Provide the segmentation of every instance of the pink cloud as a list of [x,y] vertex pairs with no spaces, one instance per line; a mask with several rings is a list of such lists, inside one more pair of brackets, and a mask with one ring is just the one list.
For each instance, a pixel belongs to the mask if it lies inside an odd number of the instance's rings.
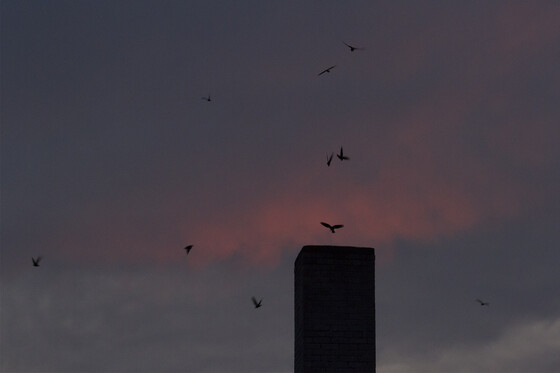
[[[228,208],[217,205],[207,191],[202,191],[201,199],[209,201],[203,212],[200,208],[185,212],[184,190],[175,190],[148,207],[142,207],[145,201],[128,197],[115,201],[94,201],[82,211],[82,218],[64,227],[57,242],[66,256],[77,260],[129,262],[154,262],[164,265],[183,259],[182,247],[189,242],[196,246],[189,258],[189,265],[202,266],[214,260],[223,260],[237,256],[250,263],[275,263],[287,248],[295,252],[305,244],[372,245],[382,252],[389,252],[393,242],[400,239],[427,243],[520,215],[530,203],[525,198],[536,190],[525,177],[514,174],[507,166],[535,169],[549,169],[557,159],[555,122],[547,116],[533,113],[516,117],[507,111],[514,103],[508,93],[494,83],[501,78],[497,72],[507,69],[515,71],[517,62],[509,58],[544,46],[559,35],[558,10],[540,11],[527,18],[522,5],[506,6],[498,13],[496,30],[484,24],[479,31],[488,32],[487,41],[480,46],[484,53],[469,57],[467,71],[429,92],[391,118],[372,141],[373,120],[356,114],[359,125],[344,136],[354,139],[357,147],[375,154],[367,160],[353,157],[351,163],[368,162],[361,170],[371,170],[371,175],[360,175],[360,180],[338,178],[331,173],[328,181],[323,173],[304,165],[292,170],[268,190],[256,195],[243,195]],[[394,79],[406,80],[427,63],[436,32],[432,29],[401,42],[396,48],[394,61],[388,56],[385,62]],[[496,115],[498,120],[487,123],[479,133],[469,127],[468,119],[479,107]],[[488,154],[480,153],[462,136],[469,132],[486,146]],[[333,235],[320,225],[320,221],[343,223],[345,227]],[[451,42],[440,35],[435,43]]]
[[544,4],[537,6],[528,2],[505,2],[497,12],[496,20],[497,38],[495,44],[504,52],[510,52],[517,55],[523,51],[532,51],[560,38],[560,7],[552,1],[548,7]]
[[[59,243],[66,257],[93,262],[152,263],[163,265],[185,261],[183,247],[187,243],[196,245],[187,260],[188,265],[203,266],[213,261],[236,257],[253,264],[275,264],[286,249],[296,252],[301,246],[309,244],[359,245],[375,247],[387,257],[391,257],[390,248],[396,239],[427,243],[473,229],[490,221],[499,221],[518,215],[522,201],[518,200],[523,186],[515,183],[508,174],[491,164],[481,164],[479,159],[470,155],[469,147],[461,139],[462,125],[467,103],[451,97],[434,97],[404,113],[393,124],[394,129],[386,135],[390,145],[379,146],[372,168],[376,169],[376,176],[366,176],[358,180],[343,178],[333,168],[328,175],[316,165],[296,169],[272,188],[257,195],[245,195],[229,209],[216,204],[211,196],[199,196],[209,201],[204,211],[184,211],[184,191],[178,190],[149,204],[141,198],[125,197],[118,201],[95,202],[85,209],[79,222],[72,223],[62,234]],[[321,221],[345,224],[344,228],[333,234],[320,225]],[[352,167],[353,163],[344,164],[336,163],[336,167]],[[360,158],[353,158],[350,162],[361,162]],[[537,141],[527,147],[539,146]]]

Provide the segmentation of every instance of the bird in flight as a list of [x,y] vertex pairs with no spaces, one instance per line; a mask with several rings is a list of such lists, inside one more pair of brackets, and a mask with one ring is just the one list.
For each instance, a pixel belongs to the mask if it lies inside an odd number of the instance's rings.
[[38,267],[39,267],[39,264],[42,258],[43,257],[38,256],[40,257],[36,257],[38,258],[36,259],[32,257],[33,266]]
[[256,298],[254,296],[251,298],[255,308],[258,308],[262,306],[262,298],[261,300],[257,302]]
[[327,166],[330,166],[331,163],[333,158],[334,153],[330,153],[332,154],[329,156],[327,156]]
[[476,301],[482,306],[489,306],[489,302],[485,302],[477,298],[477,299],[474,300]]
[[185,247],[184,250],[185,250],[187,255],[188,255],[190,251],[193,247],[193,245],[189,245]]
[[337,156],[341,161],[346,160],[350,160],[350,158],[346,156],[344,156],[343,151],[343,147],[341,147],[340,152]]
[[204,97],[203,95],[202,99],[208,101],[208,102],[212,101],[210,94],[207,95],[209,96]]
[[334,65],[322,71],[318,74],[319,76],[325,73],[330,73],[330,70],[336,67],[336,65]]
[[358,47],[350,45],[343,41],[343,42],[350,50],[352,52],[356,50],[363,50],[366,48]]
[[331,230],[332,233],[335,233],[335,229],[338,229],[343,227],[345,226],[341,224],[331,225],[327,223],[323,222],[319,223]]

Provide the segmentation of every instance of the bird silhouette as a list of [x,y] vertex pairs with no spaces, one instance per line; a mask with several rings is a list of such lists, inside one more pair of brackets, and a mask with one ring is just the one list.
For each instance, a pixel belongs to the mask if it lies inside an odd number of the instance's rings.
[[474,300],[476,301],[482,306],[489,306],[489,302],[485,302],[477,298],[477,299]]
[[32,257],[33,266],[38,267],[39,267],[39,264],[42,258],[40,255],[39,257],[36,258],[38,259],[36,259]]
[[320,223],[320,224],[330,229],[332,233],[335,233],[335,229],[338,229],[344,227],[344,225],[340,224],[335,225],[331,225],[327,223],[323,222]]
[[210,94],[207,95],[209,96],[204,97],[203,95],[202,99],[208,101],[208,102],[212,101]]
[[184,250],[186,250],[186,254],[188,255],[190,251],[193,247],[193,245],[189,245],[185,247]]
[[257,302],[256,298],[254,296],[251,298],[255,308],[258,308],[262,306],[262,298],[261,300]]
[[343,147],[341,147],[340,152],[337,156],[341,161],[346,160],[350,160],[350,158],[346,156],[344,156],[343,151]]
[[360,47],[356,47],[346,43],[346,42],[343,41],[343,42],[350,50],[352,52],[356,50],[364,50],[365,48]]
[[327,154],[327,166],[330,166],[331,163],[333,158],[334,153],[330,153],[332,154],[329,156]]
[[336,65],[334,65],[322,71],[318,74],[319,76],[325,73],[330,73],[330,70],[336,67]]

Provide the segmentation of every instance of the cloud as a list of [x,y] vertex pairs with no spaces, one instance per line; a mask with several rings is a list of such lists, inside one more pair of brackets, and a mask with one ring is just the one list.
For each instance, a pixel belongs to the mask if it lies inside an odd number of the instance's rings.
[[500,335],[496,339],[484,342],[477,346],[454,346],[445,348],[431,356],[424,355],[416,360],[409,359],[405,356],[395,356],[394,359],[400,361],[379,366],[377,371],[386,373],[393,372],[463,372],[467,371],[490,372],[551,372],[557,370],[560,365],[560,359],[557,353],[560,349],[560,318],[544,320],[536,320],[510,326]]
[[[516,217],[525,204],[521,196],[532,187],[491,157],[494,152],[485,160],[473,150],[471,141],[463,139],[468,105],[454,98],[436,96],[409,109],[393,120],[393,128],[373,144],[373,158],[369,155],[372,144],[365,140],[355,141],[351,161],[342,163],[337,160],[329,169],[324,163],[305,162],[281,175],[264,175],[256,188],[252,180],[235,181],[227,192],[219,192],[216,186],[201,186],[198,197],[186,196],[184,190],[169,188],[167,193],[150,198],[149,185],[141,185],[115,199],[95,201],[82,208],[80,218],[69,223],[55,243],[68,256],[77,260],[169,263],[178,260],[186,243],[195,245],[191,260],[196,266],[237,255],[254,264],[275,263],[287,247],[296,249],[306,244],[346,244],[382,247],[386,249],[397,239],[419,242],[430,242],[475,228],[480,225]],[[345,224],[345,228],[332,235],[319,225],[320,221]],[[537,141],[528,144],[527,149],[540,146]],[[500,158],[510,159],[513,155],[508,152]],[[516,128],[524,123],[513,123]]]
[[[0,365],[1,371],[42,372],[52,371],[67,372],[152,372],[156,371],[167,372],[191,371],[202,372],[259,371],[288,370],[292,363],[291,293],[292,283],[291,272],[285,268],[264,273],[253,270],[231,270],[224,266],[209,266],[203,271],[194,272],[183,269],[149,270],[69,270],[55,271],[45,267],[42,272],[32,270],[2,283],[2,359]],[[263,296],[265,305],[256,313],[250,299],[252,295]],[[279,310],[283,317],[276,317]]]
[[[162,101],[171,112],[163,118],[177,121],[177,128],[153,126],[151,121],[142,121],[145,132],[127,152],[119,145],[134,144],[135,140],[119,136],[107,157],[107,169],[92,173],[91,165],[85,165],[78,191],[78,196],[66,202],[57,189],[53,196],[72,207],[54,218],[53,228],[40,238],[65,260],[88,262],[154,263],[165,264],[175,261],[186,243],[195,244],[192,262],[200,264],[237,255],[252,263],[274,263],[285,250],[312,243],[351,244],[388,248],[396,240],[430,242],[527,213],[535,195],[544,200],[554,187],[537,187],[558,169],[557,128],[556,90],[536,79],[556,70],[531,68],[527,61],[548,59],[547,47],[559,34],[552,21],[557,9],[536,10],[528,18],[522,6],[493,6],[474,28],[471,22],[478,12],[464,12],[465,7],[415,7],[431,16],[434,22],[418,21],[404,29],[400,17],[412,22],[410,8],[394,9],[400,21],[386,29],[388,39],[397,42],[379,49],[369,48],[358,56],[345,53],[346,63],[337,78],[335,96],[314,78],[278,81],[272,70],[288,77],[292,67],[279,58],[266,68],[251,65],[251,76],[274,76],[268,80],[258,79],[260,86],[253,94],[259,104],[232,94],[226,106],[212,105],[213,114],[188,108],[196,125],[183,126],[185,111],[176,109],[177,102]],[[344,142],[353,156],[348,164],[334,164],[327,175],[323,161],[315,163],[306,160],[317,154],[324,156],[326,144]],[[318,225],[324,220],[346,224],[344,229],[332,236]],[[223,82],[237,93],[238,85],[227,79]],[[306,96],[313,96],[317,106],[310,106]],[[152,144],[157,151],[145,152],[146,144]],[[514,26],[521,19],[527,30]],[[111,167],[124,153],[126,160]],[[355,79],[346,81],[344,69]],[[350,101],[347,92],[354,97],[369,97]],[[457,30],[456,22],[470,27]],[[186,153],[185,137],[192,146]],[[290,154],[276,154],[290,148]],[[186,169],[188,175],[176,176]]]

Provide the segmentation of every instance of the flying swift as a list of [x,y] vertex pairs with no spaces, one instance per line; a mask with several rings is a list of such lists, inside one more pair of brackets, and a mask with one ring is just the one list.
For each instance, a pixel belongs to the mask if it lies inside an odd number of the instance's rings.
[[343,147],[341,147],[340,152],[337,156],[341,161],[346,160],[350,160],[350,158],[346,156],[344,156],[343,151]]
[[329,156],[327,156],[327,166],[330,166],[331,163],[333,158],[334,153],[330,153],[332,154]]
[[319,76],[325,73],[329,73],[332,71],[330,70],[336,67],[336,65],[334,65],[330,67],[326,69],[325,69],[318,74]]
[[341,228],[345,226],[341,224],[331,225],[327,223],[323,222],[320,223],[320,224],[329,229],[330,229],[332,233],[335,233],[335,230]]
[[251,298],[255,308],[258,308],[262,306],[262,298],[261,300],[257,302],[256,298],[254,296]]
[[486,302],[481,300],[477,298],[477,299],[474,300],[476,301],[482,306],[489,306],[489,302]]
[[353,46],[343,41],[343,42],[350,50],[352,52],[356,50],[364,50],[365,48]]

